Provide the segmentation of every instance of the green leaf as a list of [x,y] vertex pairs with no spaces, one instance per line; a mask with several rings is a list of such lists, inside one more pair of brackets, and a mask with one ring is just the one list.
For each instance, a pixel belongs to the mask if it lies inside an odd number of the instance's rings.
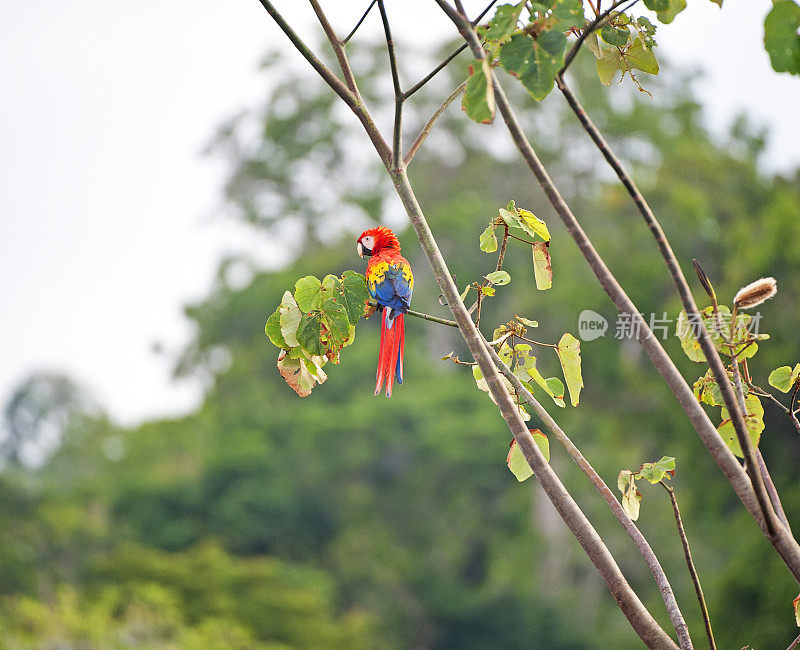
[[586,45],[588,49],[592,52],[596,59],[602,59],[603,56],[597,33],[596,31],[592,31],[585,40]]
[[[765,427],[763,420],[764,411],[760,401],[756,395],[751,393],[745,400],[747,412],[745,419],[747,429],[754,447],[757,448],[760,440],[760,436]],[[722,412],[723,421],[718,428],[720,434],[726,442],[733,453],[738,456],[743,458],[744,456],[730,416],[727,410],[723,407]]]
[[549,290],[552,286],[553,274],[551,260],[546,242],[534,242],[532,249],[534,273],[537,290]]
[[558,377],[544,378],[536,367],[536,357],[530,357],[530,361],[526,361],[525,367],[520,367],[516,373],[520,380],[526,383],[530,380],[534,381],[538,385],[551,397],[557,406],[565,409],[565,402],[564,400],[565,388],[563,383]]
[[627,62],[630,67],[634,68],[646,73],[656,75],[659,73],[659,66],[653,51],[651,48],[646,48],[642,40],[638,39],[630,48],[625,55]]
[[351,326],[345,306],[331,298],[324,301],[322,307],[322,312],[325,318],[324,322],[328,330],[328,334],[327,339],[329,343],[328,348],[334,350],[339,349],[347,343],[351,335]]
[[566,31],[572,27],[583,27],[586,21],[584,14],[582,0],[559,0],[553,7],[551,16],[557,20],[557,26],[560,31]]
[[622,494],[622,498],[621,505],[632,521],[636,521],[639,517],[641,494],[635,484],[633,473],[629,470],[622,470],[618,477],[618,488]]
[[495,226],[490,224],[480,236],[480,249],[487,253],[491,253],[497,251],[498,245],[498,240],[495,234]]
[[470,75],[462,100],[462,107],[470,119],[479,123],[492,123],[495,113],[495,102],[494,89],[491,81],[491,68],[489,62],[485,59],[481,61],[476,61],[469,67]]
[[720,389],[710,369],[709,369],[704,376],[698,379],[693,386],[693,391],[698,400],[713,406],[722,406],[724,403]]
[[627,45],[631,35],[629,29],[620,29],[608,24],[600,30],[600,35],[605,42],[613,46],[622,47],[628,46]]
[[647,480],[652,484],[658,483],[666,478],[670,478],[674,476],[675,466],[675,457],[665,457],[654,463],[644,463],[635,477],[637,479],[643,478]]
[[509,273],[505,271],[501,270],[492,272],[485,276],[491,283],[498,286],[502,286],[507,284],[511,281],[511,277]]
[[342,292],[341,301],[347,312],[347,316],[349,321],[352,325],[356,325],[364,312],[365,301],[369,298],[369,293],[367,288],[365,276],[354,271],[349,270],[345,271],[341,279],[341,288]]
[[579,397],[583,384],[581,369],[580,342],[571,334],[565,333],[560,340],[556,349],[562,368],[569,393],[571,402],[573,406],[577,406],[579,402]]
[[286,348],[290,347],[286,342],[281,332],[280,315],[280,308],[278,308],[268,319],[265,326],[265,332],[266,334],[274,345],[280,348]]
[[303,314],[291,292],[286,291],[282,299],[281,306],[279,307],[280,315],[279,321],[280,323],[281,334],[289,347],[297,347],[299,343],[296,336],[299,324]]
[[767,15],[764,24],[764,43],[774,70],[780,72],[788,72],[792,74],[800,74],[800,35],[797,30],[800,26],[800,6],[791,0],[777,0]]
[[498,6],[494,16],[488,24],[485,30],[484,35],[485,40],[490,42],[499,41],[517,29],[517,23],[525,2],[514,5],[506,4]]
[[484,295],[493,296],[494,296],[496,291],[493,287],[487,287],[489,286],[485,287],[481,287],[481,291]]
[[705,362],[706,358],[697,339],[694,335],[693,331],[700,324],[691,323],[685,311],[681,309],[676,324],[676,334],[680,339],[682,348],[684,352],[690,360],[697,362]]
[[[512,440],[507,457],[507,464],[510,470],[515,476],[520,483],[533,475],[533,472],[516,440]],[[532,429],[530,431],[537,445],[544,456],[546,461],[550,461],[549,439],[538,429]]]
[[546,242],[549,242],[551,238],[548,228],[545,222],[537,217],[530,211],[523,209],[519,209],[517,212],[523,230],[533,237],[538,236]]
[[296,281],[294,296],[301,311],[308,312],[321,306],[322,298],[322,282],[317,278],[313,276],[307,276]]
[[644,0],[645,6],[649,9],[656,12],[659,21],[666,24],[672,22],[677,14],[686,9],[686,0]]
[[768,378],[768,382],[770,385],[784,393],[787,393],[794,388],[800,374],[800,362],[792,370],[791,366],[783,366],[776,369],[771,372]]
[[326,348],[321,340],[323,319],[322,312],[315,310],[302,316],[297,331],[297,340],[302,349],[313,355],[321,356],[325,354]]
[[796,623],[799,628],[800,626],[800,594],[792,601],[793,605],[795,616]]
[[556,29],[540,33],[536,40],[525,34],[516,34],[512,36],[510,41],[502,46],[500,53],[500,63],[509,72],[517,76],[536,101],[542,101],[553,88],[555,76],[563,63],[566,38],[564,34]]

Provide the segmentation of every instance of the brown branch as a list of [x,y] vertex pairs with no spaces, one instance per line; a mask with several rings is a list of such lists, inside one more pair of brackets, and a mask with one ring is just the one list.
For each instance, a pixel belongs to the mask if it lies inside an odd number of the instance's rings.
[[794,640],[788,647],[787,650],[793,650],[799,646],[800,646],[800,635],[798,635]]
[[[493,73],[496,101],[512,139],[603,288],[622,314],[628,314],[637,328],[637,338],[697,431],[701,439],[747,509],[766,533],[767,528],[759,499],[755,495],[750,479],[722,439],[690,388],[644,320],[638,310],[619,284],[598,253],[556,188],[526,137],[499,83]],[[800,547],[781,525],[778,534],[768,538],[796,578],[800,581]],[[435,0],[457,27],[478,60],[485,59],[485,53],[471,25],[465,21],[443,0]]]
[[[448,96],[428,121],[406,154],[403,160],[404,165],[408,165],[417,151],[430,133],[435,123],[443,113],[455,99],[463,93],[468,81],[465,80],[452,92]],[[406,97],[409,95],[406,92]]]
[[696,593],[700,607],[707,636],[711,650],[716,650],[716,646],[711,625],[709,614],[698,575],[691,554],[688,541],[682,521],[677,501],[674,492],[674,488],[668,485],[663,480],[659,483],[664,487],[668,494],[673,508],[676,524],[683,548],[686,561]]
[[348,106],[355,114],[361,123],[384,164],[388,166],[391,156],[391,151],[371,117],[360,96],[351,91],[348,87],[321,62],[299,37],[275,8],[270,0],[258,0],[261,4],[299,52],[331,88]]
[[341,68],[347,87],[358,97],[359,93],[355,79],[344,50],[343,42],[339,40],[335,32],[326,17],[317,0],[309,0],[310,3],[330,43]]
[[393,40],[388,19],[383,0],[378,0],[378,5],[381,17],[386,40],[390,64],[390,68],[394,92],[395,112],[394,116],[393,135],[392,164],[395,169],[401,167],[402,157],[402,109],[405,98],[401,89]]
[[613,492],[552,417],[521,381],[501,359],[497,353],[489,346],[489,351],[494,363],[511,383],[515,390],[532,409],[535,415],[540,418],[547,429],[564,448],[605,501],[625,531],[629,535],[650,569],[658,586],[671,620],[679,636],[683,638],[682,647],[692,647],[688,630],[667,577],[657,557],[642,533],[624,510]]
[[355,26],[352,30],[342,41],[342,45],[346,45],[349,41],[354,35],[361,25],[377,1],[378,0],[371,0],[371,1],[367,8]]
[[[743,410],[739,406],[721,358],[706,328],[682,270],[663,230],[647,202],[619,160],[569,88],[562,77],[558,77],[556,83],[584,129],[617,175],[620,181],[629,193],[651,232],[675,286],[690,322],[697,324],[696,331],[698,341],[720,390],[746,461],[757,503],[762,515],[766,535],[771,541],[779,535],[778,529],[780,523],[771,504],[760,468],[755,456],[755,450],[748,432]],[[792,571],[800,581],[800,548]],[[735,330],[735,308],[731,321],[731,339]],[[734,372],[738,373],[737,362],[734,358]]]

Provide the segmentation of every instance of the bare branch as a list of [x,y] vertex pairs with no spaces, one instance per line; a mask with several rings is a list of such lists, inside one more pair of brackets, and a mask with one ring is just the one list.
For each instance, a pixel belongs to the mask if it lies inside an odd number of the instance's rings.
[[386,40],[389,57],[391,73],[394,91],[395,110],[393,132],[392,166],[396,169],[400,167],[402,160],[402,110],[404,99],[405,99],[401,88],[397,66],[394,44],[391,33],[390,27],[383,0],[378,0],[378,4],[380,12]]
[[388,165],[391,157],[391,152],[388,145],[381,134],[359,96],[354,93],[318,59],[286,22],[282,16],[274,7],[270,0],[258,0],[286,35],[301,55],[305,58],[324,80],[351,109],[357,116],[374,146],[384,165]]
[[341,41],[342,45],[346,45],[349,41],[354,35],[361,25],[377,1],[378,0],[371,0],[369,5],[355,26],[349,34]]
[[467,45],[465,43],[449,55],[428,74],[421,80],[407,91],[405,93],[404,97],[407,99],[421,88],[452,61],[455,57],[466,49]]
[[517,392],[532,409],[535,415],[540,418],[547,429],[560,443],[606,502],[614,515],[631,538],[653,574],[660,591],[669,615],[683,648],[691,648],[692,645],[687,626],[680,610],[668,579],[655,554],[644,536],[624,510],[613,492],[548,412],[490,346],[487,346],[493,361]]
[[341,68],[347,87],[358,97],[359,93],[354,76],[343,48],[343,44],[338,38],[320,6],[317,0],[309,0],[310,3],[333,49]]
[[[408,165],[419,148],[423,143],[432,130],[435,123],[452,102],[459,97],[466,87],[467,81],[466,79],[446,98],[426,124],[414,142],[409,149],[404,158],[404,165]],[[406,92],[406,97],[409,95]]]
[[711,625],[709,614],[698,575],[691,554],[688,541],[682,521],[677,501],[674,492],[674,488],[668,485],[663,480],[659,483],[664,487],[668,494],[672,505],[676,524],[683,548],[686,562],[692,579],[700,607],[709,644],[711,650],[716,650],[716,646]]
[[[729,413],[747,464],[758,506],[761,511],[768,538],[772,538],[781,524],[771,506],[759,465],[756,460],[754,447],[748,433],[743,410],[738,403],[719,354],[706,328],[679,263],[660,224],[636,185],[567,85],[562,77],[557,77],[557,85],[583,127],[614,171],[632,198],[652,234],[673,281],[690,322],[698,323],[697,332],[698,340],[714,377],[719,387],[726,407]],[[738,374],[738,361],[734,358],[734,375]],[[730,327],[735,328],[735,314]],[[800,572],[795,576],[800,578]]]
[[[497,79],[493,74],[496,101],[512,139],[603,288],[621,313],[629,315],[637,331],[637,338],[697,431],[707,448],[747,509],[766,533],[767,528],[760,501],[756,496],[750,480],[717,431],[690,388],[641,315],[600,256],[556,188],[526,137]],[[800,582],[800,547],[781,525],[776,535],[767,536],[796,578]],[[485,54],[471,24],[465,21],[443,0],[435,0],[457,27],[477,59],[484,60]],[[734,401],[734,410],[739,410]]]

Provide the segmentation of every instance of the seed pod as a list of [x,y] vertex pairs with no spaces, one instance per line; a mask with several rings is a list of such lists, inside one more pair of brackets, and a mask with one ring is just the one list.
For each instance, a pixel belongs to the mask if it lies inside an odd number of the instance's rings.
[[692,262],[699,280],[707,294],[714,302],[716,305],[716,299],[715,292],[709,278],[701,266],[697,259],[693,259]]
[[740,289],[734,297],[734,304],[741,309],[748,309],[759,305],[776,294],[777,290],[777,283],[773,277],[759,279]]

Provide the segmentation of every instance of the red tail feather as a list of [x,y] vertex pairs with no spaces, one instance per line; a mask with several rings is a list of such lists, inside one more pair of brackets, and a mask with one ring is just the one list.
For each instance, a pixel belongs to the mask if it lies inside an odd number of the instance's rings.
[[396,372],[399,383],[402,383],[402,369],[404,345],[404,321],[403,314],[397,314],[391,329],[387,328],[386,323],[388,312],[385,308],[382,316],[381,327],[381,340],[379,354],[375,395],[379,395],[385,380],[387,397],[391,397]]

